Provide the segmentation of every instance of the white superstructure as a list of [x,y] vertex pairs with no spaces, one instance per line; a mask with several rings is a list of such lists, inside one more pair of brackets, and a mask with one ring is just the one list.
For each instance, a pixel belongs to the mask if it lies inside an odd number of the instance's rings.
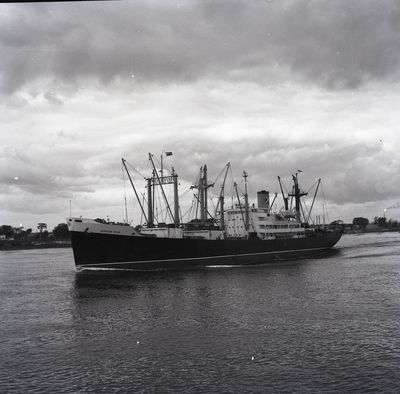
[[249,209],[249,227],[246,231],[244,208],[238,205],[230,209],[225,212],[226,218],[226,234],[227,238],[241,238],[245,237],[250,233],[256,234],[257,237],[261,239],[266,239],[304,237],[305,233],[305,229],[301,227],[301,224],[294,219],[292,214],[288,214],[287,212],[277,213],[272,213],[266,208],[253,208]]

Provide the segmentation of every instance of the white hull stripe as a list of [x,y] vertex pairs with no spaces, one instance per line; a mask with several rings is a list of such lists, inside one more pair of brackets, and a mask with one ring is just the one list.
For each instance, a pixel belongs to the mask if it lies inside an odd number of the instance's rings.
[[104,263],[84,264],[76,265],[79,267],[87,267],[111,265],[133,264],[154,263],[184,261],[197,260],[218,259],[229,258],[251,256],[262,255],[275,254],[297,252],[312,251],[328,249],[331,247],[320,247],[322,248],[317,248],[299,249],[278,251],[268,252],[264,252],[241,254],[236,254],[216,256],[200,257],[193,257],[173,259],[146,260],[135,261],[127,262],[118,262]]

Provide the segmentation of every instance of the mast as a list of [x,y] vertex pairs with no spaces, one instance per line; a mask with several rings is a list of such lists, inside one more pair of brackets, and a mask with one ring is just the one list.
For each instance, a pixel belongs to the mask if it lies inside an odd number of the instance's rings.
[[200,170],[199,190],[200,204],[200,219],[203,224],[205,221],[205,214],[204,205],[205,207],[204,200],[204,178],[203,167],[201,167]]
[[[166,196],[162,185],[162,182],[159,177],[153,160],[151,153],[149,153],[149,158],[152,164],[154,170],[155,176],[156,174],[157,181],[160,186],[164,200],[167,206],[167,209],[169,213],[171,218],[174,220],[174,215],[173,215]],[[163,177],[162,179],[164,179]]]
[[[207,166],[205,165],[200,168],[199,184],[197,185],[191,186],[191,188],[197,188],[199,191],[199,196],[195,198],[200,204],[200,222],[204,225],[206,225],[208,216],[213,217],[208,211],[208,207],[207,200],[208,200],[207,193],[207,188],[214,186],[214,183],[210,184],[207,183]],[[196,209],[196,218],[197,216],[197,207]]]
[[153,205],[152,188],[152,178],[147,178],[147,189],[148,215],[148,227],[153,227],[154,225]]
[[178,226],[180,222],[179,217],[179,205],[178,186],[178,176],[175,172],[174,168],[172,166],[172,173],[174,189],[174,224]]
[[207,222],[208,212],[208,193],[207,174],[207,165],[205,164],[203,168],[203,174],[204,198],[203,202],[204,204],[203,210],[204,208],[203,218],[204,216],[204,222]]
[[224,230],[225,226],[224,219],[224,195],[220,196],[220,229],[223,230]]
[[[154,219],[156,207],[155,201],[156,195],[156,185],[154,181],[155,177],[154,169],[153,168],[151,176],[152,178],[151,182],[152,194],[152,199],[150,203],[152,204],[153,217],[153,221],[154,223]],[[157,216],[157,221],[159,221],[158,218],[158,213],[157,211],[156,218]]]
[[220,210],[220,230],[224,230],[225,225],[224,220],[224,192],[225,184],[227,176],[230,166],[230,163],[229,161],[226,165],[226,169],[224,177],[222,184],[219,198],[215,209],[215,213],[214,215],[215,217],[219,208]]
[[248,230],[249,228],[249,207],[248,200],[247,185],[247,181],[248,173],[245,172],[247,171],[243,171],[243,175],[245,182],[245,192],[244,196],[245,202],[245,229]]
[[301,221],[301,217],[300,213],[301,207],[301,203],[300,201],[301,197],[307,195],[307,193],[303,192],[301,192],[298,183],[298,174],[296,171],[295,175],[291,175],[294,183],[294,193],[293,193],[288,196],[293,196],[295,199],[296,219],[299,223]]

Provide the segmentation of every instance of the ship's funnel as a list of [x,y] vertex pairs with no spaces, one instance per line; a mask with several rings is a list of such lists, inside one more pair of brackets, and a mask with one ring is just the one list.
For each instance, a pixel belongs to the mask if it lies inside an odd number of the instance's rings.
[[264,190],[257,192],[258,206],[258,208],[270,209],[269,202],[269,192]]

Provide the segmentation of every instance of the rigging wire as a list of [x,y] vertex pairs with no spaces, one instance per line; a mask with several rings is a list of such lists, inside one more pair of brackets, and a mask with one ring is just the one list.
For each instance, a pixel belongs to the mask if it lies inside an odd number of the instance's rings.
[[189,209],[188,217],[188,221],[190,221],[192,217],[192,212],[195,202],[194,198],[191,203],[191,205]]
[[210,200],[212,205],[212,209],[215,213],[215,210],[216,206],[215,206],[213,198],[210,198]]
[[130,222],[128,220],[127,200],[126,195],[126,181],[124,167],[122,161],[121,162],[121,168],[123,181],[124,195],[125,217],[126,223]]
[[188,220],[190,217],[191,210],[193,206],[193,200],[190,206],[185,212],[183,215],[181,212],[181,222],[183,222],[183,221],[187,214],[188,216]]
[[[179,205],[179,209],[180,219],[180,223],[184,223],[184,218],[188,211],[187,210],[185,214],[182,214],[182,210],[180,202]],[[181,201],[181,198],[185,196],[185,194],[189,192],[191,190],[190,187],[185,190],[185,191],[178,195],[178,200]]]
[[226,170],[226,164],[222,169],[221,171],[214,181],[213,184],[216,184],[222,176]]
[[139,175],[144,179],[146,179],[146,177],[138,170],[132,165],[128,162],[125,159],[125,164],[131,169]]
[[[165,212],[169,213],[168,212],[168,208],[165,206],[161,208],[161,198],[162,197],[158,196],[159,197],[160,205],[160,215],[164,215]],[[178,196],[179,199],[185,195],[190,189],[191,188],[188,188],[182,193]],[[181,206],[179,205],[180,214],[181,220],[182,223],[183,221],[182,213],[181,209]],[[169,190],[168,198],[172,197],[171,196],[171,193]],[[159,193],[159,191],[156,192]],[[186,212],[185,215],[187,212],[186,210]]]
[[307,194],[317,185],[319,181],[317,181],[319,180],[315,181],[313,185],[308,189]]
[[292,195],[290,199],[290,205],[289,210],[291,211],[293,208],[293,199],[294,189],[294,185],[292,188],[292,193],[291,193]]
[[306,216],[305,216],[303,208],[303,206],[304,205],[300,204],[301,211],[303,215],[304,221],[305,221]]
[[321,182],[321,187],[323,198],[323,203],[325,206],[325,212],[328,224],[330,222],[326,201],[324,190],[322,183],[322,179]]
[[[308,207],[305,200],[304,200],[302,201],[301,202],[301,208],[303,215],[304,222],[306,222],[306,217],[308,217],[309,211]],[[304,216],[304,211],[307,215],[308,216]],[[304,204],[304,208],[303,210],[303,206]]]
[[[161,171],[161,165],[161,161],[158,156],[154,155],[152,155],[153,159],[159,167],[160,169],[159,171]],[[170,175],[172,175],[172,169],[171,171],[168,167],[164,167],[165,166],[165,162],[163,162],[163,167],[163,171],[165,171]]]
[[178,208],[179,209],[179,213],[180,223],[183,223],[183,219],[182,212],[180,204]]
[[156,204],[155,209],[156,216],[155,214],[155,220],[157,223],[158,225],[160,222],[158,218],[158,208]]
[[283,181],[281,177],[282,186],[284,190],[286,193],[286,194],[290,194],[289,193],[284,182]]
[[[167,201],[169,201],[171,197],[171,188],[168,188],[168,193],[167,191],[168,195],[166,197]],[[169,213],[168,209],[165,213],[165,218],[164,222],[167,222],[167,218]],[[174,218],[172,218],[172,221],[174,221]]]
[[231,202],[232,210],[234,207],[234,197],[235,199],[234,193],[235,193],[233,185],[234,185],[234,179],[232,165],[230,165],[229,173],[230,175],[230,190]]
[[[275,213],[277,209],[277,207],[276,209],[277,205],[277,200],[278,196],[280,196],[280,191],[279,182],[278,178],[276,178],[275,187],[275,194],[277,194],[277,198],[276,197],[274,202],[275,208]],[[271,206],[270,210],[272,213],[273,206]]]

